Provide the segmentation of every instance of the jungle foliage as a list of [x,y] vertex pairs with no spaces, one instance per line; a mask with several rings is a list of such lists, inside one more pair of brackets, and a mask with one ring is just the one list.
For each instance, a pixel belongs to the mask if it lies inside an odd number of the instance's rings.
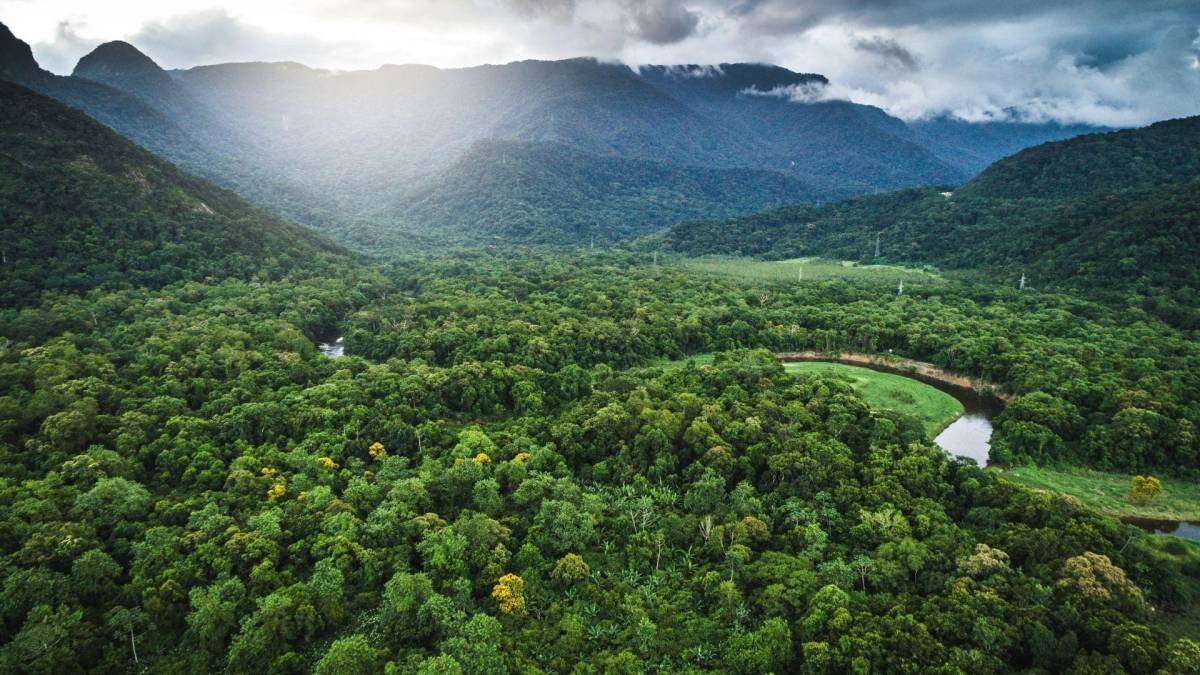
[[[85,295],[46,293],[38,306],[0,311],[0,454],[0,573],[0,668],[11,671],[447,672],[708,670],[845,672],[915,670],[998,672],[1030,668],[1189,672],[1200,667],[1200,647],[1157,626],[1197,600],[1200,560],[1067,499],[1025,490],[931,446],[915,418],[872,409],[845,381],[785,372],[770,354],[741,347],[861,344],[904,347],[985,371],[1019,390],[1036,385],[1055,393],[1029,393],[1010,409],[1015,422],[1067,440],[1085,415],[1095,429],[1117,428],[1078,394],[1123,396],[1130,376],[1164,402],[1195,348],[1147,317],[1129,318],[1059,296],[1014,294],[986,298],[967,286],[896,300],[867,283],[828,282],[771,290],[610,255],[583,259],[475,255],[304,280],[185,282],[162,288],[96,289]],[[729,349],[708,366],[661,369],[637,361],[694,349]],[[312,339],[341,324],[351,356],[329,360],[315,350]],[[1115,366],[1112,352],[1141,347],[1137,373]],[[1033,366],[1043,349],[1057,350],[1062,371]]]

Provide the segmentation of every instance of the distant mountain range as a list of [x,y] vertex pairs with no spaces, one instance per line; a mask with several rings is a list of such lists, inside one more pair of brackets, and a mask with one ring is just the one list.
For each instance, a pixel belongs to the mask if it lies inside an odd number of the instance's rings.
[[662,236],[666,248],[689,254],[738,254],[783,259],[814,255],[871,262],[931,263],[942,267],[979,270],[1014,284],[1023,274],[1034,287],[1065,286],[1122,298],[1132,291],[1145,308],[1178,325],[1200,328],[1196,294],[1200,287],[1200,266],[1195,263],[1200,244],[1200,116],[1162,122],[1140,129],[1087,135],[1032,147],[998,162],[958,189],[923,188],[852,199],[824,206],[798,205],[727,220],[704,220],[677,224]]
[[[636,236],[693,216],[745,213],[788,202],[825,200],[912,186],[962,183],[990,162],[1026,146],[1093,130],[1085,127],[1007,123],[973,124],[947,118],[908,124],[873,107],[812,97],[828,83],[824,77],[767,65],[655,66],[638,69],[589,59],[531,61],[451,70],[417,65],[386,66],[370,71],[334,72],[291,63],[239,63],[165,71],[129,43],[108,42],[81,59],[71,77],[59,77],[40,69],[27,45],[0,24],[0,78],[14,81],[82,110],[160,156],[293,219],[324,228],[348,241],[378,241],[406,232],[471,239],[484,236],[512,241],[561,242]],[[473,181],[489,186],[487,196],[460,189]]]

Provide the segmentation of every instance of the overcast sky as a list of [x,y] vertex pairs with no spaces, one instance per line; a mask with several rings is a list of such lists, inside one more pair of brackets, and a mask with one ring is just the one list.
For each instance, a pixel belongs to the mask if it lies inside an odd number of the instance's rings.
[[832,83],[822,95],[873,104],[907,119],[949,112],[973,120],[1007,117],[1128,125],[1200,113],[1200,0],[573,0],[107,0],[0,0],[0,20],[31,45],[42,66],[68,74],[77,59],[101,41],[129,40],[167,68],[247,60],[296,61],[315,67],[347,69],[374,68],[385,63],[422,63],[451,66],[588,55],[632,63],[768,62],[828,76]]

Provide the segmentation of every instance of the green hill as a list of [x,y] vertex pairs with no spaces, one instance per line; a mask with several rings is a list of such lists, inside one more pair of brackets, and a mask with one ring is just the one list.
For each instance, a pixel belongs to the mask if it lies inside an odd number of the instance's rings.
[[138,147],[82,113],[15,84],[0,82],[0,230],[3,236],[3,265],[0,269],[0,304],[11,305],[28,302],[43,289],[80,290],[100,285],[128,284],[159,286],[176,281],[210,276],[273,277],[341,255],[342,250],[306,229],[284,222],[251,206],[231,192],[184,173]]
[[1017,199],[1029,197],[1048,198],[1070,198],[1096,193],[1151,188],[1200,176],[1200,116],[1161,122],[1139,129],[1085,135],[1063,141],[1041,144],[996,162],[959,191],[974,196]]
[[1093,135],[1031,148],[993,165],[960,189],[924,188],[847,200],[823,207],[791,206],[729,220],[710,220],[678,224],[663,236],[666,248],[689,254],[743,254],[778,259],[815,255],[874,262],[934,264],[949,268],[981,270],[992,279],[1014,284],[1023,273],[1033,286],[1069,287],[1125,299],[1132,291],[1143,306],[1178,325],[1200,326],[1194,289],[1200,288],[1200,269],[1194,261],[1200,235],[1200,117],[1155,124],[1144,129]]
[[813,198],[818,189],[777,172],[748,169],[714,169],[593,155],[557,144],[490,141],[477,143],[456,164],[421,184],[388,210],[410,227],[422,233],[470,241],[517,241],[525,243],[566,243],[590,240],[608,241],[640,236],[683,220],[713,214],[730,216],[753,211],[763,204],[780,204]]

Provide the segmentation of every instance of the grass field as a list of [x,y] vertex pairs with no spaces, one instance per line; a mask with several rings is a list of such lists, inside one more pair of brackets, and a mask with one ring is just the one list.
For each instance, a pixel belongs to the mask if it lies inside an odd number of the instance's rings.
[[931,386],[904,376],[879,372],[865,368],[835,363],[815,362],[795,362],[783,364],[787,372],[829,375],[850,380],[851,384],[873,408],[896,411],[912,415],[921,420],[929,437],[933,438],[963,412],[963,405],[952,396]]
[[[848,380],[852,387],[861,394],[872,408],[902,412],[917,417],[922,423],[931,440],[963,412],[963,407],[954,397],[931,386],[904,376],[880,372],[860,367],[828,362],[791,362],[783,364],[786,372],[830,375]],[[679,367],[691,360],[699,366],[713,363],[714,355],[710,353],[691,356],[684,359],[670,361],[664,360],[651,364],[660,367]]]
[[748,258],[707,256],[682,260],[683,266],[691,270],[764,281],[798,282],[802,269],[804,281],[816,281],[832,279],[871,280],[895,284],[903,280],[906,286],[939,284],[941,280],[937,274],[925,270],[883,265],[859,265],[851,262],[833,261],[814,258],[804,258],[781,261],[764,261]]
[[1085,504],[1102,512],[1116,516],[1128,516],[1166,520],[1200,521],[1200,483],[1160,477],[1163,488],[1162,493],[1148,503],[1140,505],[1131,503],[1127,497],[1130,485],[1130,475],[1104,472],[1083,468],[1013,467],[1002,471],[1004,475],[1015,482],[1031,487],[1074,496]]

